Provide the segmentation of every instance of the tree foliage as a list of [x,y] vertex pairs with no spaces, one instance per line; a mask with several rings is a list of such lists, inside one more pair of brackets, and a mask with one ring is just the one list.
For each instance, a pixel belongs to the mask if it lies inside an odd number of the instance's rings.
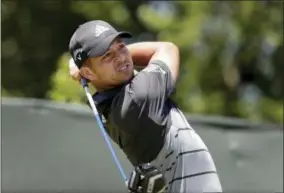
[[84,94],[79,84],[75,83],[68,79],[67,62],[69,56],[67,52],[69,39],[77,26],[87,20],[100,19],[111,22],[115,27],[132,32],[134,36],[132,42],[157,40],[174,42],[180,48],[181,58],[180,76],[177,85],[177,91],[173,98],[183,110],[193,113],[210,114],[217,114],[228,116],[242,117],[256,121],[269,121],[282,123],[283,119],[282,91],[283,85],[282,75],[283,69],[283,2],[279,1],[159,1],[134,1],[130,0],[120,1],[51,1],[11,0],[2,2],[2,73],[2,89],[5,95],[41,98],[74,102],[83,102]]

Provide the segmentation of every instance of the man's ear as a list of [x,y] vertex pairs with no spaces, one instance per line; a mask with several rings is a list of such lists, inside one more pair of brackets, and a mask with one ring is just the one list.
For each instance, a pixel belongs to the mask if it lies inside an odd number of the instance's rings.
[[96,79],[95,75],[90,68],[86,66],[82,66],[80,70],[80,75],[86,79],[90,81],[92,81]]

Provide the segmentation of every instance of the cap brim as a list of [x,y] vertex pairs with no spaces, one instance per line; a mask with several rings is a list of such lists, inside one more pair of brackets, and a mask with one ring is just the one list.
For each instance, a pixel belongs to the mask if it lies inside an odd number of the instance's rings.
[[124,31],[120,32],[118,32],[117,35],[118,36],[122,38],[132,38],[132,34],[128,32]]
[[90,54],[89,52],[89,57],[96,57],[104,55],[107,51],[111,45],[114,40],[118,37],[125,38],[132,38],[132,34],[128,32],[124,31],[120,32],[118,32],[110,35],[100,42],[96,47]]

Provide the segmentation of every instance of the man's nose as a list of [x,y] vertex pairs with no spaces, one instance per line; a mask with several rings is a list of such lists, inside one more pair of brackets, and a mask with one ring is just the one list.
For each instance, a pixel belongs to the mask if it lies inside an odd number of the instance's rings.
[[121,63],[125,61],[125,59],[124,55],[120,54],[117,52],[116,51],[116,55],[115,59],[116,57],[116,62]]

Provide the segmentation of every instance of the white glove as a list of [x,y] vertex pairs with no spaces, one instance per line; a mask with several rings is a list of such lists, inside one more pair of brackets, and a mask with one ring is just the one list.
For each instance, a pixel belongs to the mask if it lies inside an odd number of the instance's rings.
[[69,63],[69,74],[72,78],[72,79],[76,81],[80,81],[81,77],[80,72],[73,59],[74,58],[70,58]]

